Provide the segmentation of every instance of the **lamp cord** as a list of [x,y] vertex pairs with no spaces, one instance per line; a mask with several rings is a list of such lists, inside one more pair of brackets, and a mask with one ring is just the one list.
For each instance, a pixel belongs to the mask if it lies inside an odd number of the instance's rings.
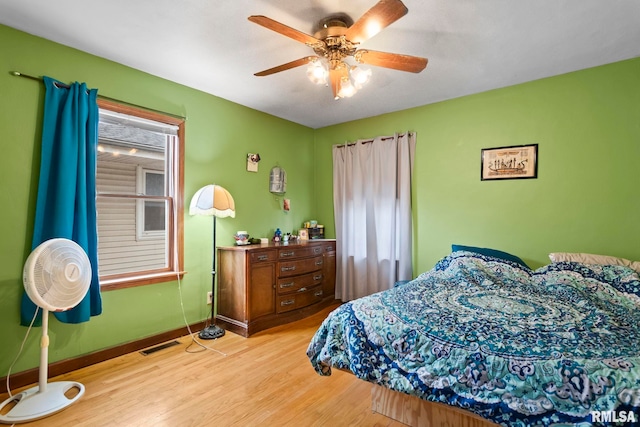
[[[196,353],[208,350],[213,351],[221,355],[226,357],[228,355],[226,353],[203,344],[202,342],[197,339],[197,335],[191,329],[188,320],[187,321],[184,305],[182,287],[181,279],[179,272],[176,275],[177,278],[179,295],[181,309],[184,322],[189,335],[191,338],[191,343],[185,348],[185,352],[190,353]],[[213,269],[215,275],[215,215],[214,217],[214,228],[213,232],[214,238],[214,246]],[[198,345],[201,349],[197,351],[191,351],[190,349],[192,345]],[[212,319],[213,315],[214,306],[213,302],[214,294],[212,294]],[[217,340],[217,338],[212,341]]]
[[[183,296],[180,276],[178,273],[177,277],[180,303],[184,322],[186,326],[188,332],[191,338],[191,343],[185,348],[185,352],[191,353],[195,353],[203,351],[210,350],[220,354],[226,358],[227,354],[221,351],[205,345],[197,339],[197,335],[191,329],[186,316],[183,300]],[[191,351],[189,350],[192,345],[196,345],[202,348],[198,351]]]

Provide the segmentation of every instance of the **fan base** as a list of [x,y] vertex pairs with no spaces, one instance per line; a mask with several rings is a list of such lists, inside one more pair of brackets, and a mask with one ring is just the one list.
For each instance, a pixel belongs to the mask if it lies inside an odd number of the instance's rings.
[[201,330],[199,334],[199,338],[207,340],[216,339],[221,337],[225,335],[225,330],[221,328],[216,325],[211,325]]
[[[75,402],[84,394],[85,389],[82,383],[66,381],[56,382],[47,383],[44,392],[40,392],[40,386],[35,386],[13,396],[5,400],[0,406],[0,423],[9,424],[28,422],[46,417],[60,411]],[[73,388],[77,388],[77,393],[72,397],[67,397],[67,393]],[[13,405],[5,414],[5,407],[9,407]]]

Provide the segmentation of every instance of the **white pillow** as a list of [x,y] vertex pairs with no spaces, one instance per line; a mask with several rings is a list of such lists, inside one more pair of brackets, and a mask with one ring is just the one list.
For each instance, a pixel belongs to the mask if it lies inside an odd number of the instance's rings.
[[640,261],[632,261],[622,258],[610,256],[581,253],[568,253],[560,252],[558,253],[550,253],[549,257],[552,262],[558,262],[569,261],[578,262],[586,264],[611,265],[617,265],[629,267],[633,269],[640,274]]

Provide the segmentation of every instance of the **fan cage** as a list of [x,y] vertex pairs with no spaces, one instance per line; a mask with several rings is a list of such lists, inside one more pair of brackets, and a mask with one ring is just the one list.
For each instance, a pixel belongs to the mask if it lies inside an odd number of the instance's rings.
[[65,311],[74,307],[84,298],[90,285],[91,277],[91,268],[89,259],[84,250],[76,243],[67,239],[51,239],[40,244],[29,256],[25,264],[24,279],[25,290],[30,299],[37,305],[50,311]]

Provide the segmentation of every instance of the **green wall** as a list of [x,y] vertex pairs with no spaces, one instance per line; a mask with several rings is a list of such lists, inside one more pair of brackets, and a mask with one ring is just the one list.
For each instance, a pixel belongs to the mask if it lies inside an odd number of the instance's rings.
[[[0,318],[0,377],[5,375],[16,354],[27,328],[19,326],[19,303],[22,292],[22,267],[30,250],[39,168],[40,127],[44,89],[41,83],[8,74],[13,70],[36,76],[48,75],[64,82],[83,81],[99,90],[99,94],[186,117],[185,212],[185,274],[181,286],[187,322],[194,323],[207,318],[206,292],[211,288],[212,220],[205,217],[190,217],[187,211],[190,198],[197,189],[209,183],[217,183],[228,189],[235,199],[237,216],[218,220],[218,245],[232,245],[235,230],[247,230],[253,237],[268,237],[276,227],[292,232],[305,220],[313,216],[313,130],[144,73],[1,25],[2,54],[0,58],[0,128],[2,135],[0,165]],[[184,326],[178,282],[103,292],[103,314],[79,325],[68,325],[51,319],[49,358],[52,362],[91,352]],[[287,197],[291,199],[291,212],[282,211],[282,200],[268,193],[268,174],[277,163],[288,173]],[[40,327],[32,331],[22,356],[12,371],[17,372],[38,366]],[[259,173],[246,172],[246,154],[250,152],[260,154]]]
[[[449,253],[451,243],[490,247],[517,254],[534,268],[548,263],[547,253],[559,251],[586,252],[640,259],[640,198],[638,194],[640,174],[640,58],[630,60],[438,103],[316,130],[316,193],[318,197],[318,216],[331,226],[326,233],[332,234],[331,146],[338,143],[410,130],[418,132],[413,186],[414,232],[414,274],[431,269],[437,260]],[[528,144],[539,143],[538,179],[480,181],[480,153],[482,148]]]

